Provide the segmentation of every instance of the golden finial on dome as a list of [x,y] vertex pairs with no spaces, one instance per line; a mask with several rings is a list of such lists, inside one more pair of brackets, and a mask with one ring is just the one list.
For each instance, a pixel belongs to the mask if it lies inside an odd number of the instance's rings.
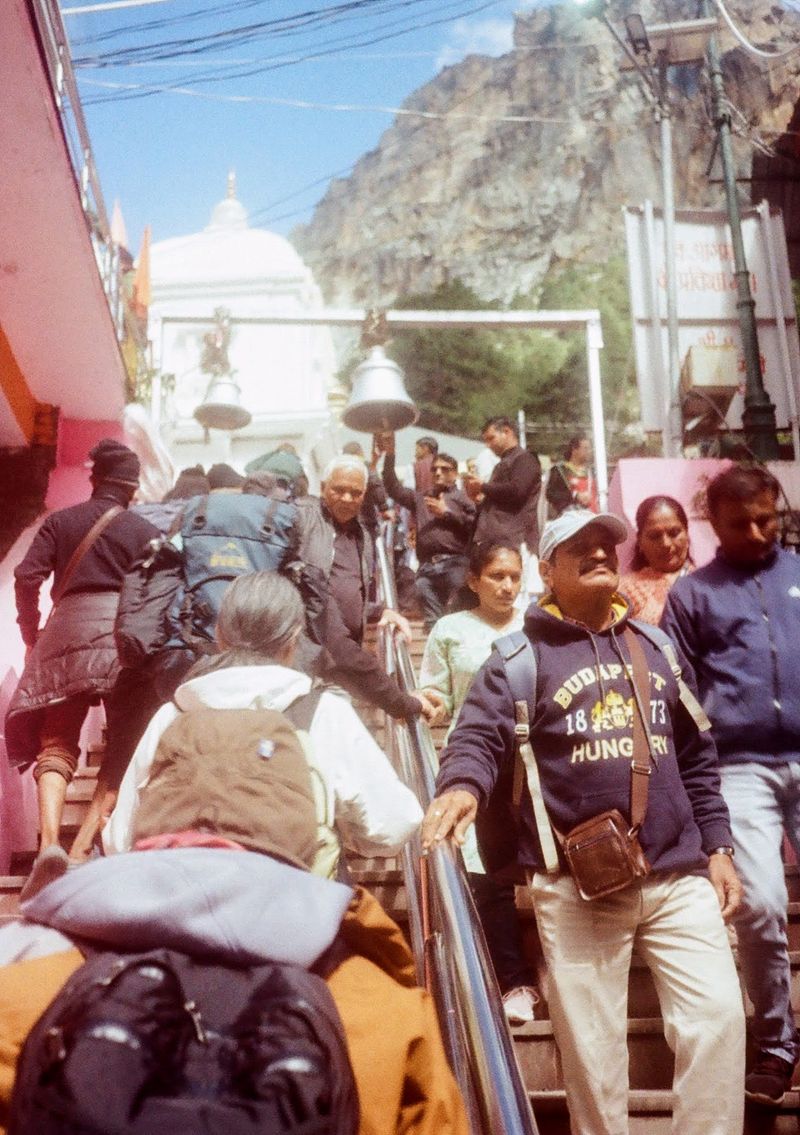
[[234,170],[229,170],[227,177],[227,189],[226,194],[227,198],[232,199],[236,198],[236,175]]

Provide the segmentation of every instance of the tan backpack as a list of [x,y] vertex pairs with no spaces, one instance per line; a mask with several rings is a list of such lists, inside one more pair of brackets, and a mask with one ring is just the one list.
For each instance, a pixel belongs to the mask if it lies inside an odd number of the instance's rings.
[[220,709],[204,707],[183,711],[166,729],[159,740],[147,785],[142,791],[134,822],[133,841],[172,832],[200,830],[229,838],[252,850],[268,853],[331,878],[336,872],[341,847],[333,825],[333,809],[322,776],[314,764],[308,729],[322,691],[314,690],[282,712],[266,708]]

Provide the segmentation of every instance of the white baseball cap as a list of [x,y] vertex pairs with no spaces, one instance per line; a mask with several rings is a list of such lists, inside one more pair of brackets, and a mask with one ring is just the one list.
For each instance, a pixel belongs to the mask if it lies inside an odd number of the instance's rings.
[[549,561],[555,549],[561,544],[592,524],[596,524],[610,534],[616,546],[622,543],[628,538],[628,530],[624,521],[612,513],[598,513],[582,508],[568,508],[559,516],[546,524],[542,533],[539,546],[539,560]]

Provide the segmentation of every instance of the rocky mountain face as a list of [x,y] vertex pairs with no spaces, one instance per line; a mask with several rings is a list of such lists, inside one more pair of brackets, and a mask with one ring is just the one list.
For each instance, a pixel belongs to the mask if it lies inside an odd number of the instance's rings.
[[[564,6],[533,11],[516,17],[513,51],[499,58],[472,56],[445,70],[406,101],[404,114],[385,132],[377,148],[360,159],[349,178],[333,181],[309,224],[294,231],[292,241],[314,272],[328,304],[386,306],[400,296],[433,289],[448,279],[459,278],[486,299],[510,300],[516,294],[534,293],[548,270],[566,262],[603,262],[624,247],[621,207],[661,198],[659,128],[636,72],[620,70],[624,55],[605,26]],[[719,38],[741,177],[749,177],[754,153],[776,142],[791,120],[797,99],[800,53],[769,62],[746,53],[722,24]],[[675,184],[676,206],[723,207],[719,160],[713,161],[715,131],[710,119],[707,81],[700,66],[671,73]],[[800,14],[761,0],[738,0],[730,6],[747,37],[767,51],[785,48],[800,35]],[[666,20],[664,0],[612,0],[606,15],[624,37],[624,15],[638,10],[649,25]],[[674,0],[666,7],[672,21],[697,17],[697,3]],[[742,201],[749,201],[749,184],[742,183]]]

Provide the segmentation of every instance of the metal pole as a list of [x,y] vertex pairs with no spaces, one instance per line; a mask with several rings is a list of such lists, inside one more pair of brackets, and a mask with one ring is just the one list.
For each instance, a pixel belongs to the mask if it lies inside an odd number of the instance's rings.
[[667,53],[662,51],[659,55],[659,100],[656,112],[660,128],[665,269],[666,281],[666,312],[667,316],[669,401],[668,420],[665,424],[663,447],[665,456],[675,458],[682,457],[683,428],[680,393],[680,354],[678,328],[678,299],[676,257],[674,187],[671,111],[668,100],[667,85]]
[[716,37],[711,36],[708,47],[708,59],[711,84],[714,122],[718,135],[729,222],[733,247],[740,331],[746,367],[746,381],[744,401],[743,424],[747,445],[755,456],[763,461],[778,459],[779,453],[776,425],[775,408],[764,388],[755,315],[755,303],[752,297],[743,240],[732,146],[730,116],[725,106],[725,95],[720,58]]
[[792,366],[786,329],[786,314],[783,294],[778,277],[776,257],[772,231],[772,222],[769,204],[763,200],[757,205],[766,252],[766,262],[772,303],[776,313],[776,328],[780,352],[784,384],[789,411],[789,424],[792,437],[793,459],[800,462],[800,422],[792,370]]
[[[667,69],[669,64],[669,53],[663,49],[658,56],[659,80],[657,86],[649,69],[645,69],[628,43],[620,35],[604,13],[600,13],[600,18],[637,72],[642,80],[642,93],[653,108],[660,130],[666,302],[668,348],[667,371],[668,392],[662,391],[662,398],[668,409],[662,431],[662,446],[665,457],[682,457],[683,427],[680,397],[680,359],[678,335],[678,315],[675,236],[674,180],[672,154],[671,110],[668,99]],[[657,308],[654,312],[654,321],[658,316]],[[660,319],[657,325],[660,340]]]
[[603,346],[601,323],[599,318],[587,321],[586,332],[587,364],[589,387],[594,457],[600,507],[603,511],[607,507],[608,491],[607,453],[606,451],[599,354]]

